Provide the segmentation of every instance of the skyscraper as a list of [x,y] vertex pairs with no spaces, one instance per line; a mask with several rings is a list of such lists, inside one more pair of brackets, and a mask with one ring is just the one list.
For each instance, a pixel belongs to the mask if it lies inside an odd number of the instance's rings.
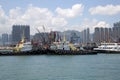
[[113,36],[116,42],[117,40],[117,43],[120,39],[120,21],[115,23],[114,23],[113,27],[114,25],[113,30]]
[[7,45],[8,43],[8,35],[9,34],[6,33],[2,34],[2,43],[3,45]]
[[10,45],[12,42],[12,35],[10,33],[8,36],[8,41]]
[[82,43],[86,43],[85,44],[90,42],[90,35],[89,28],[85,29],[81,32]]
[[94,34],[94,38],[93,39],[95,43],[108,42],[112,42],[112,29],[111,28],[107,28],[97,27],[96,26]]
[[72,32],[71,35],[71,42],[74,43],[79,43],[80,41],[80,37],[74,32]]
[[28,25],[13,25],[12,28],[12,42],[16,44],[17,43],[21,40],[21,39],[24,34],[25,39],[28,41],[30,41],[30,26]]
[[2,45],[2,37],[0,35],[0,45]]

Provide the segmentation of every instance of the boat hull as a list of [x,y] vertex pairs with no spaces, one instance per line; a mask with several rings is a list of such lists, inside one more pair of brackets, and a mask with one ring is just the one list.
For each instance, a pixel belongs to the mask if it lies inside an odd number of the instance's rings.
[[45,49],[41,50],[42,49],[38,50],[35,50],[23,52],[12,52],[0,53],[0,56],[9,56],[16,55],[14,56],[19,55],[95,55],[98,53],[95,51],[77,51],[63,50],[53,50]]
[[114,53],[120,54],[120,51],[116,51],[104,50],[94,50],[97,51],[99,53],[113,53],[116,54]]

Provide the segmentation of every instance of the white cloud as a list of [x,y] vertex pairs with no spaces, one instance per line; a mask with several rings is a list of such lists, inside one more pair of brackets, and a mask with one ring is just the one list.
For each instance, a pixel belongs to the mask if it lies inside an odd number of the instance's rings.
[[[60,17],[56,17],[50,10],[47,9],[49,8],[41,8],[30,5],[24,12],[22,9],[22,8],[17,7],[13,9],[10,9],[9,12],[8,16],[7,16],[1,6],[0,9],[0,33],[1,31],[0,35],[2,33],[11,33],[12,27],[13,24],[17,24],[20,25],[18,24],[27,25],[25,24],[30,25],[31,33],[32,34],[33,34],[37,32],[36,27],[42,27],[40,26],[45,25],[45,27],[46,25],[46,30],[49,31],[48,29],[56,28],[57,29],[59,27],[65,26],[67,24],[67,20],[66,22],[65,18]],[[43,29],[39,30],[42,31],[43,31]]]
[[95,19],[89,20],[91,19],[84,19],[82,23],[81,21],[81,25],[73,25],[68,27],[67,30],[73,30],[82,31],[88,28],[90,29],[90,33],[93,33],[95,28],[98,27],[108,27],[106,28],[111,27],[110,24],[106,23],[108,22],[103,21],[99,21]]
[[15,9],[11,9],[9,12],[9,17],[12,19],[16,19],[17,18],[22,14],[21,9],[20,7],[16,7]]
[[3,11],[2,6],[0,6],[0,24],[5,24],[7,19],[7,16],[5,14],[4,9]]
[[[9,13],[10,14],[6,15],[2,7],[0,7],[0,34],[3,33],[11,33],[13,23],[14,24],[23,24],[23,25],[25,24],[30,25],[31,33],[32,34],[37,33],[36,27],[37,29],[37,27],[41,27],[40,29],[41,33],[43,31],[42,26],[43,25],[45,25],[46,30],[48,31],[53,30],[64,31],[66,27],[67,30],[76,30],[81,31],[86,28],[89,27],[91,31],[92,32],[93,32],[95,27],[106,27],[110,25],[104,21],[100,21],[94,20],[84,19],[82,23],[81,21],[81,25],[76,25],[78,24],[67,26],[68,22],[67,23],[68,17],[71,18],[81,15],[83,14],[81,13],[83,8],[83,5],[81,4],[76,4],[72,6],[72,9],[62,9],[60,8],[61,11],[56,17],[55,13],[51,12],[48,8],[41,8],[33,6],[32,5],[28,6],[26,10],[24,11],[23,12],[22,8],[17,7],[13,9],[11,9],[10,8]],[[58,8],[55,10],[59,12]],[[67,21],[66,19],[67,16]]]
[[99,23],[98,21],[94,27],[101,27],[105,28],[106,26],[106,28],[110,27],[110,24],[109,24],[104,21],[100,21]]
[[60,16],[71,18],[75,18],[74,17],[82,15],[83,10],[84,6],[81,4],[76,4],[74,5],[73,5],[71,9],[69,8],[67,9],[63,9],[59,7],[56,9],[56,11],[59,15]]
[[104,15],[112,15],[119,14],[120,12],[120,5],[108,5],[104,6],[100,6],[94,7],[89,9],[89,12],[93,15],[97,14]]
[[6,33],[10,31],[9,26],[10,25],[6,22],[8,22],[8,18],[5,14],[4,10],[3,9],[1,5],[0,7],[0,35],[2,33]]
[[67,22],[64,18],[54,17],[52,20],[52,24],[58,26],[64,26],[68,23]]
[[90,19],[85,19],[82,24],[82,26],[83,28],[81,29],[90,28],[90,33],[93,33],[95,28],[98,27],[104,27],[102,28],[107,27],[105,28],[111,27],[110,24],[104,21],[99,21],[95,19],[89,20]]

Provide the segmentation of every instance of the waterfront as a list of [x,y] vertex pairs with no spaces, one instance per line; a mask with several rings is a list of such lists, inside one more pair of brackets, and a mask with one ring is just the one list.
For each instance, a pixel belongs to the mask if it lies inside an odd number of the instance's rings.
[[0,80],[119,80],[120,78],[120,54],[100,54],[96,55],[72,55],[54,56],[49,55],[29,56],[0,56]]

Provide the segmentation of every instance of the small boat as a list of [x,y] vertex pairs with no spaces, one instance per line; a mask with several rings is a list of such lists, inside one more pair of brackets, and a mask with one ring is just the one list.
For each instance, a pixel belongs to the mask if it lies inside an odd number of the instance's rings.
[[101,45],[96,48],[94,48],[94,50],[99,52],[100,53],[120,53],[120,43],[101,43]]

